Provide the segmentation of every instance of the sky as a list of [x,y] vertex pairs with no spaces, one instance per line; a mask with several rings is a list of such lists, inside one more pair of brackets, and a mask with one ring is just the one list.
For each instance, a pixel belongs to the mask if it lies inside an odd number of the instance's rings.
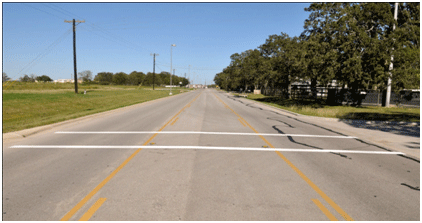
[[134,71],[147,73],[153,71],[153,53],[157,53],[155,72],[159,73],[163,71],[170,72],[171,68],[175,69],[175,75],[188,78],[195,84],[213,84],[214,77],[230,64],[230,56],[235,53],[240,53],[250,49],[256,49],[265,42],[269,36],[283,32],[292,37],[302,34],[304,22],[310,14],[304,10],[310,3],[160,3],[64,3],[56,2],[34,3],[24,3],[2,2],[2,21],[3,71],[14,80],[26,74],[47,75],[54,80],[73,78],[73,39],[72,24],[64,21],[74,19],[86,22],[76,25],[77,73],[90,70],[94,77],[100,72],[124,72],[128,74]]

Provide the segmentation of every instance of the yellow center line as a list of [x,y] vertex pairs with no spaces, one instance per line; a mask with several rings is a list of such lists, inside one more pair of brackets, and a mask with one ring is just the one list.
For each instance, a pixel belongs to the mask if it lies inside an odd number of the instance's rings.
[[238,121],[245,127],[246,127],[246,126],[239,117]]
[[329,220],[334,221],[338,221],[338,220],[324,205],[317,199],[311,199],[318,207],[328,218]]
[[80,221],[88,221],[92,216],[101,206],[106,200],[106,198],[99,198],[94,205],[90,207],[88,211],[78,220]]
[[[117,174],[126,164],[142,150],[142,148],[139,148],[130,156],[118,167],[99,184],[87,195],[75,206],[60,220],[62,221],[66,221],[70,219],[81,207],[87,203],[87,201],[91,199],[101,188]],[[192,103],[199,97],[201,93],[197,96],[184,107],[175,115],[163,126],[157,131],[161,131],[175,118]],[[159,134],[155,133],[152,137],[147,140],[143,145],[147,145],[154,138]]]
[[[309,186],[310,186],[329,204],[346,220],[353,221],[353,218],[351,217],[343,210],[330,198],[316,185],[304,174],[286,158],[283,154],[278,151],[274,151],[299,175]],[[218,98],[218,100],[222,103],[236,115],[253,131],[258,134],[260,133],[254,129],[249,123],[238,114],[225,103],[214,93],[214,96]],[[258,136],[270,147],[275,148],[272,144],[261,135]]]
[[178,117],[170,124],[173,125],[178,121],[179,117]]

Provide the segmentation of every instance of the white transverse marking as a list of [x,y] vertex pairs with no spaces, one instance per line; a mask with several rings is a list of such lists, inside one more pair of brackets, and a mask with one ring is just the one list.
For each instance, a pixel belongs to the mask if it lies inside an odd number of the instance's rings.
[[310,137],[331,138],[356,138],[358,137],[348,136],[340,136],[318,135],[314,135],[292,134],[285,134],[263,133],[247,133],[225,132],[205,132],[185,131],[59,131],[54,133],[59,134],[157,134],[196,134],[219,135],[231,135],[254,136],[273,136],[286,137],[290,136],[295,137]]
[[401,152],[377,151],[370,151],[348,150],[329,150],[307,149],[281,148],[263,148],[241,147],[224,147],[202,146],[149,146],[135,145],[131,146],[121,145],[122,146],[116,145],[111,146],[101,145],[16,145],[9,148],[20,148],[45,149],[49,149],[53,148],[58,149],[140,149],[138,148],[147,149],[190,149],[213,150],[227,150],[250,151],[269,151],[292,152],[304,152],[327,153],[345,153],[368,154],[376,154],[399,155],[405,155]]

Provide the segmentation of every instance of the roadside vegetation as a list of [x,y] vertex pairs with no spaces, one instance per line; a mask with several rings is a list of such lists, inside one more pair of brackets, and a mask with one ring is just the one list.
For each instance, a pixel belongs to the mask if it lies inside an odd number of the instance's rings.
[[[78,95],[74,93],[74,84],[70,83],[44,83],[22,82],[17,82],[10,85],[6,90],[3,86],[3,133],[11,132],[38,126],[49,124],[118,108],[169,96],[170,89],[156,86],[153,92],[152,87],[138,86],[115,85],[81,84],[78,85],[79,91]],[[172,90],[173,95],[188,91],[188,89],[177,87]]]
[[260,94],[255,95],[253,94],[248,94],[246,98],[261,102],[265,104],[287,110],[296,113],[304,115],[332,118],[362,120],[379,121],[410,122],[420,122],[420,108],[392,107],[389,108],[376,106],[363,106],[359,107],[345,106],[331,106],[326,104],[325,101],[305,100],[302,101],[289,99],[283,99],[279,97],[267,96]]
[[[420,122],[420,108],[362,106],[361,91],[386,92],[389,78],[391,76],[391,90],[402,98],[401,90],[420,89],[420,3],[398,3],[398,8],[395,3],[379,2],[357,3],[328,3],[313,3],[304,10],[310,13],[308,18],[304,22],[304,29],[300,36],[291,37],[285,33],[270,35],[258,48],[232,54],[230,64],[221,72],[216,74],[214,81],[218,87],[227,91],[244,92],[239,95],[244,97],[248,91],[260,90],[265,95],[256,95],[248,94],[248,98],[290,111],[301,114],[315,116],[345,119]],[[344,106],[342,102],[352,101],[354,106]],[[318,88],[328,92],[324,99]],[[397,19],[393,15],[397,8]]]
[[214,82],[220,87],[228,91],[234,91],[261,90],[261,92],[272,92],[279,91],[285,99],[290,97],[290,89],[293,84],[305,84],[310,86],[313,97],[317,98],[317,87],[345,89],[352,92],[358,92],[362,90],[369,90],[386,91],[388,80],[392,76],[391,89],[397,93],[404,89],[420,89],[420,2],[398,3],[397,12],[397,20],[394,19],[395,3],[379,2],[357,3],[312,3],[305,11],[309,12],[309,18],[304,21],[304,29],[301,35],[297,37],[291,37],[285,33],[270,35],[263,44],[256,48],[230,55],[231,63],[221,72],[215,75]]

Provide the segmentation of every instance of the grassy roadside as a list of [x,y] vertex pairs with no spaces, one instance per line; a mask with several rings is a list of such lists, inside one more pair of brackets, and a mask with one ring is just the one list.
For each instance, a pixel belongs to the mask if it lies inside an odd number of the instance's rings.
[[420,108],[412,108],[392,107],[388,108],[375,106],[351,107],[352,106],[330,106],[322,102],[307,101],[301,102],[293,100],[286,100],[275,97],[249,94],[247,98],[253,100],[300,114],[314,116],[332,118],[347,119],[368,120],[375,121],[416,122],[420,122]]
[[[140,103],[160,98],[169,96],[169,89],[158,88],[154,91],[149,87],[123,86],[79,85],[79,94],[74,94],[73,84],[65,84],[61,85],[48,84],[41,88],[39,84],[32,83],[25,85],[15,85],[7,89],[3,88],[2,96],[3,110],[3,133],[11,132],[58,122],[92,114]],[[188,90],[177,88],[171,91],[175,95]],[[87,94],[83,94],[86,89]]]

